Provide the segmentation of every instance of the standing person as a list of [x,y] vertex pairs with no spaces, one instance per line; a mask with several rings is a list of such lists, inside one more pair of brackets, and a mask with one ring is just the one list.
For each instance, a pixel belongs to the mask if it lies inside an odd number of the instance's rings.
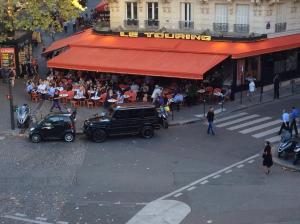
[[154,88],[153,92],[151,96],[153,104],[156,100],[157,100],[160,95],[161,97],[162,89],[157,85],[155,85],[155,90]]
[[292,107],[292,110],[290,116],[291,120],[290,129],[291,135],[294,128],[295,132],[295,136],[298,136],[297,122],[298,116],[299,118],[299,113],[298,109],[297,109],[294,107]]
[[290,131],[289,124],[289,114],[284,110],[283,109],[282,118],[282,124],[280,129],[278,133],[278,135],[281,135],[281,133],[283,129],[288,130]]
[[271,149],[270,143],[268,140],[265,144],[265,146],[263,154],[263,165],[266,169],[265,173],[268,175],[270,173],[270,169],[273,164]]
[[16,75],[16,72],[14,68],[11,68],[9,72],[9,77],[11,81],[9,82],[11,82],[11,86],[14,87]]
[[274,88],[274,99],[279,99],[279,94],[280,80],[279,74],[276,74],[273,80]]
[[70,22],[67,21],[63,22],[64,32],[67,33],[68,33],[68,27],[69,23]]
[[252,101],[252,98],[254,95],[256,87],[253,79],[252,78],[249,84],[249,100]]
[[213,135],[215,135],[215,133],[213,129],[214,114],[214,110],[213,107],[210,107],[206,117],[208,122],[208,125],[207,134],[211,134],[210,133]]
[[59,102],[59,92],[56,88],[53,98],[53,103],[51,108],[50,111],[51,113],[53,110],[53,108],[58,108],[61,112],[61,108]]

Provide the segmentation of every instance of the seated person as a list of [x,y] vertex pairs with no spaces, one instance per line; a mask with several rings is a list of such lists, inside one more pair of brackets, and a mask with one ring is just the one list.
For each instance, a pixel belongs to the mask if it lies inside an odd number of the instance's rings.
[[173,103],[176,107],[177,111],[181,110],[180,109],[180,105],[183,101],[184,99],[183,95],[178,92],[174,95],[173,99]]
[[29,81],[26,86],[26,90],[28,94],[29,93],[30,94],[34,88],[34,85],[32,81]]

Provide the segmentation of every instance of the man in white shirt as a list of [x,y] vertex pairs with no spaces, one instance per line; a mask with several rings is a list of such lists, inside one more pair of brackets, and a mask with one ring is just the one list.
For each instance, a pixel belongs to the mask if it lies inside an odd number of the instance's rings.
[[249,84],[249,100],[251,101],[253,96],[254,96],[256,86],[255,85],[254,80],[251,80]]
[[130,89],[136,93],[139,91],[139,86],[135,83],[133,82],[131,86],[130,85]]
[[154,90],[153,91],[152,95],[151,96],[153,104],[159,96],[161,96],[162,91],[161,87],[160,87],[157,85],[156,85]]

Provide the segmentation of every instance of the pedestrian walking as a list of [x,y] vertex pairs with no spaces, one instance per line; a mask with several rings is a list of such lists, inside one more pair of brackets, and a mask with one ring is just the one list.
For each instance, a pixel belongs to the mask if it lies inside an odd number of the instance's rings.
[[68,25],[69,25],[68,21],[64,21],[66,22],[63,22],[64,32],[67,33],[68,33]]
[[280,80],[279,74],[276,74],[273,80],[274,88],[274,99],[279,99],[279,94]]
[[208,125],[207,134],[211,134],[210,133],[213,135],[215,135],[215,133],[213,129],[214,114],[214,110],[213,107],[210,107],[206,117],[208,122]]
[[290,126],[290,131],[292,135],[293,129],[295,130],[295,136],[298,136],[297,121],[299,116],[299,112],[298,109],[297,109],[294,107],[292,107],[292,110],[290,116],[291,123]]
[[52,106],[50,110],[50,112],[52,112],[54,108],[58,108],[60,112],[61,110],[61,108],[59,102],[59,91],[57,90],[56,89],[53,97],[53,102]]
[[254,96],[255,90],[256,88],[255,83],[253,79],[252,78],[249,84],[249,93],[248,91],[249,100],[252,101],[252,97]]
[[11,84],[11,85],[13,88],[15,84],[16,72],[14,68],[10,68],[9,72],[9,76]]
[[267,175],[270,174],[270,169],[273,164],[272,154],[271,150],[271,146],[269,141],[268,140],[265,144],[265,146],[263,154],[263,165],[265,168],[266,169],[265,172]]
[[289,122],[289,114],[284,110],[283,109],[282,118],[282,124],[280,129],[278,133],[278,135],[281,135],[282,130],[284,129],[290,131]]

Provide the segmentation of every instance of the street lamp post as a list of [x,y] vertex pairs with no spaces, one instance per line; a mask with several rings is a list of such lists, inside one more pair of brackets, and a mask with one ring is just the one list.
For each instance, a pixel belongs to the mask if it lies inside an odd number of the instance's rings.
[[8,83],[8,90],[9,94],[8,96],[10,103],[10,113],[11,125],[11,129],[14,130],[15,130],[15,126],[14,113],[13,98],[12,91],[12,80],[13,79],[9,78]]

